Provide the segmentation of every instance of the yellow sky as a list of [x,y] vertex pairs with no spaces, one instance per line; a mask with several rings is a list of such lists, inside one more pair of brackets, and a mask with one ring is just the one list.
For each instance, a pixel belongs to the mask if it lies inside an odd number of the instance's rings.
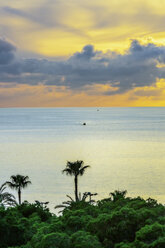
[[[104,1],[100,0],[70,0],[66,1],[62,0],[13,0],[0,1],[0,37],[17,46],[17,56],[24,58],[46,58],[51,61],[56,57],[59,59],[68,58],[76,52],[80,52],[85,45],[92,44],[96,49],[105,53],[109,50],[124,54],[126,53],[130,46],[131,40],[136,39],[145,44],[152,42],[158,46],[165,45],[165,30],[164,26],[165,16],[165,1],[159,0],[108,0]],[[0,85],[0,107],[17,106],[118,106],[165,106],[165,88],[163,79],[157,79],[153,84],[140,87],[135,87],[122,93],[114,95],[103,94],[110,89],[111,85],[106,83],[101,84],[97,82],[80,90],[74,90],[70,89],[66,86],[47,86],[42,84],[34,85],[21,83],[17,84],[17,80],[11,87],[9,81],[7,88],[3,81]]]
[[[96,49],[105,50],[110,49],[122,51],[128,47],[129,41],[131,39],[140,38],[141,40],[151,38],[155,40],[155,42],[164,42],[165,38],[164,33],[165,33],[163,21],[165,17],[164,14],[165,2],[160,0],[141,1],[137,0],[130,1],[126,0],[111,0],[106,1],[98,0],[87,1],[73,0],[65,1],[61,0],[52,1],[48,0],[28,1],[25,0],[21,1],[1,1],[0,5],[3,9],[3,13],[0,18],[1,26],[7,27],[7,37],[13,41],[20,49],[46,56],[69,55],[76,51],[80,50],[84,45],[89,44],[95,45]],[[0,35],[3,36],[3,30]],[[15,12],[11,10],[18,10]]]

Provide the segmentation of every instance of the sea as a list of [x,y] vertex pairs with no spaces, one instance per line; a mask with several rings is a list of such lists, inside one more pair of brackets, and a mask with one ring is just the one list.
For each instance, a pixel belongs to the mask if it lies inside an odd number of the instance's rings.
[[[31,185],[22,191],[22,201],[26,200],[33,203],[36,200],[43,202],[49,201],[49,207],[52,212],[56,212],[55,206],[67,200],[66,194],[74,198],[74,178],[63,174],[62,170],[66,167],[67,161],[83,160],[85,165],[90,165],[83,176],[79,178],[79,191],[81,195],[85,192],[97,193],[98,195],[93,197],[94,201],[109,197],[109,194],[115,190],[127,190],[128,197],[135,197],[140,196],[146,199],[150,197],[155,199],[159,202],[165,204],[165,107],[122,107],[96,108],[92,108],[0,108],[0,184],[10,180],[10,176],[18,174],[24,175],[28,175],[32,183]],[[10,189],[6,189],[17,197],[17,193]]]

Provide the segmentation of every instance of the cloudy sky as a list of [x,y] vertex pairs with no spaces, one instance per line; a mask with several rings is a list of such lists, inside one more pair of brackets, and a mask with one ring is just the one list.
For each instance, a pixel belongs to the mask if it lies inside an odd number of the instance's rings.
[[30,0],[0,0],[0,107],[32,107],[77,106],[165,106],[165,1],[159,0],[108,0],[104,1],[100,0]]

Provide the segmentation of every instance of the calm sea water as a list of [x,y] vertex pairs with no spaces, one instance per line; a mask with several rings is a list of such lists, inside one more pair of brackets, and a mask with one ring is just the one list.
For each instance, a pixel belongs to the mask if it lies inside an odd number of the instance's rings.
[[[0,184],[9,179],[10,175],[17,174],[28,175],[33,183],[23,191],[23,200],[26,199],[31,202],[35,200],[50,202],[49,206],[53,212],[53,207],[65,200],[67,194],[73,196],[73,178],[64,175],[60,172],[65,168],[66,161],[84,160],[85,164],[91,165],[91,167],[79,181],[79,191],[84,192],[89,191],[94,193],[98,193],[97,200],[108,196],[109,193],[116,189],[123,190],[127,190],[129,196],[142,196],[145,198],[151,197],[155,198],[160,202],[165,203],[165,108],[61,108],[2,108],[0,111],[0,167],[1,173]],[[81,125],[86,122],[86,126]]]

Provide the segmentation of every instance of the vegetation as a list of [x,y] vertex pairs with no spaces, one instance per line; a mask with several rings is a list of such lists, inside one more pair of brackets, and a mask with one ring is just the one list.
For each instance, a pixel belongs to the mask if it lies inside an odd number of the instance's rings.
[[8,208],[0,207],[0,243],[2,248],[67,248],[165,248],[165,208],[162,204],[158,204],[156,201],[151,199],[145,200],[139,197],[135,198],[131,198],[120,195],[120,191],[113,192],[116,198],[111,197],[100,201],[93,205],[85,201],[72,202],[69,206],[65,208],[61,216],[57,216],[49,212],[49,209],[38,202],[33,204],[25,202],[23,204]]
[[[49,202],[41,202],[29,203],[26,201],[18,205],[6,207],[2,203],[0,206],[0,247],[3,248],[165,248],[165,206],[150,198],[145,200],[140,197],[132,198],[126,196],[127,191],[121,191],[117,190],[110,193],[110,197],[96,202],[91,201],[91,195],[96,195],[89,192],[84,193],[81,199],[75,195],[75,201],[69,196],[69,201],[64,202],[62,214],[58,216],[50,212],[47,206]],[[78,170],[79,172],[83,167],[85,172],[86,167],[81,165]],[[75,172],[68,171],[68,173],[75,176]],[[65,172],[73,167],[69,167],[64,170]],[[29,180],[26,176],[26,182]],[[4,185],[1,186],[3,190]]]
[[31,181],[29,181],[29,177],[28,176],[16,175],[17,176],[12,175],[11,177],[11,181],[12,182],[8,181],[5,183],[12,189],[14,189],[18,191],[18,199],[20,205],[21,203],[21,191],[22,189],[27,187],[30,183],[31,185]]
[[0,188],[0,206],[4,206],[5,207],[9,206],[13,206],[17,205],[14,195],[11,194],[5,191],[6,189],[6,183],[5,183],[1,185]]
[[84,173],[86,169],[90,167],[89,165],[85,166],[84,165],[83,167],[84,163],[82,160],[78,160],[75,162],[69,162],[68,160],[66,167],[63,171],[63,173],[67,173],[65,174],[72,176],[72,175],[74,176],[75,192],[75,201],[78,201],[79,200],[78,193],[78,176],[82,176]]

